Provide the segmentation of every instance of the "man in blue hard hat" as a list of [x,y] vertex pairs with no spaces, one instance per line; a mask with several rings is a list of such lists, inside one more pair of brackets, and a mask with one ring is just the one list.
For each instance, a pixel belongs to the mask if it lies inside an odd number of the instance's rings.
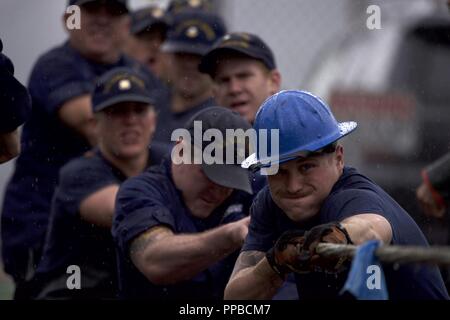
[[[249,233],[225,291],[225,299],[270,299],[284,282],[288,274],[294,271],[300,299],[336,299],[349,297],[339,295],[348,274],[348,261],[342,258],[324,258],[315,251],[319,242],[359,245],[369,240],[378,240],[385,244],[427,246],[425,237],[410,216],[387,194],[378,186],[355,169],[344,165],[344,149],[337,141],[357,128],[355,122],[338,123],[328,107],[320,98],[303,91],[281,91],[264,102],[257,115],[254,125],[255,130],[279,129],[279,151],[264,148],[265,141],[257,141],[257,153],[247,165],[254,168],[270,166],[275,168],[268,177],[268,186],[259,192],[252,206]],[[407,264],[400,267],[385,266],[384,270],[388,294],[390,299],[449,299],[448,295],[437,267]]]

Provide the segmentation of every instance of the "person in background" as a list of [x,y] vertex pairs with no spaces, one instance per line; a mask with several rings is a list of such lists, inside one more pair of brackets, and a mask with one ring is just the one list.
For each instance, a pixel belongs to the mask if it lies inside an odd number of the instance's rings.
[[138,10],[131,13],[131,35],[126,43],[125,50],[127,54],[143,64],[156,76],[159,78],[164,78],[164,62],[160,50],[160,45],[164,42],[169,22],[167,17],[165,11],[158,6],[153,5]]
[[[158,164],[170,149],[163,149],[151,145],[152,136],[156,127],[156,115],[150,89],[146,87],[144,77],[131,69],[122,67],[111,70],[99,79],[92,98],[92,106],[96,124],[96,128],[99,144],[93,153],[72,160],[60,170],[59,183],[54,194],[50,219],[42,257],[36,272],[37,299],[114,299],[117,294],[117,276],[114,244],[110,233],[114,212],[116,195],[121,183],[128,178],[139,174],[152,164]],[[70,290],[67,286],[68,273],[67,268],[72,265],[77,265],[82,273],[81,282],[81,290]]]
[[215,85],[214,97],[220,105],[227,107],[239,113],[251,123],[253,123],[257,112],[262,103],[269,97],[280,90],[281,82],[281,77],[280,73],[277,69],[275,59],[272,51],[268,45],[260,38],[256,35],[242,32],[236,32],[227,34],[214,44],[214,46],[203,56],[199,66],[199,70],[210,75],[214,81]]
[[226,33],[225,26],[221,18],[213,14],[197,10],[185,10],[175,16],[164,43],[162,44],[161,49],[165,56],[166,64],[166,75],[169,82],[170,92],[165,104],[167,108],[159,110],[157,130],[155,134],[155,141],[172,144],[171,135],[176,128],[183,128],[188,120],[195,114],[205,108],[216,105],[213,96],[213,82],[209,76],[199,72],[198,68],[202,55],[206,53],[215,41]]
[[27,90],[14,76],[14,66],[10,59],[2,53],[3,49],[3,44],[0,38],[0,164],[8,161],[18,156],[20,152],[20,145],[18,128],[26,121],[31,111],[31,99]]
[[17,159],[13,175],[6,188],[1,219],[2,255],[5,271],[13,277],[16,287],[15,298],[28,298],[27,283],[33,276],[36,265],[40,258],[50,212],[51,199],[57,183],[60,168],[71,159],[80,156],[97,143],[91,103],[91,93],[94,88],[95,80],[104,73],[116,67],[126,66],[146,73],[149,89],[158,86],[160,82],[140,64],[122,53],[124,43],[129,35],[129,20],[126,0],[69,0],[66,5],[79,5],[81,12],[81,29],[69,29],[65,21],[70,17],[66,12],[62,19],[68,34],[68,39],[64,44],[52,49],[40,57],[33,68],[28,87],[32,100],[33,109],[30,116],[23,127],[22,138],[22,152]]

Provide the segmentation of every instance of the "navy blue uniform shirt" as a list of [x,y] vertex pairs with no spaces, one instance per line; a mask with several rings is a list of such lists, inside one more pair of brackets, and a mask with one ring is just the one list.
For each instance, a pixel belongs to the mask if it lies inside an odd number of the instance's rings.
[[[276,205],[271,197],[270,191],[267,186],[257,195],[251,209],[251,219],[248,236],[243,247],[243,251],[253,250],[265,252],[272,247],[277,239],[284,231],[294,229],[302,229],[307,230],[316,225],[336,221],[340,221],[351,216],[362,213],[374,213],[385,217],[392,227],[393,234],[392,245],[407,245],[428,246],[426,239],[412,218],[386,193],[378,186],[366,177],[360,174],[353,168],[345,167],[342,175],[333,187],[329,195],[325,200],[318,215],[311,220],[298,225],[294,224],[280,208]],[[383,265],[390,299],[449,299],[448,295],[438,268],[422,265],[405,264],[397,267],[390,265]],[[305,275],[296,275],[297,288],[300,299],[330,299],[339,298],[338,294],[344,284],[347,277],[347,271],[337,276],[318,272]]]
[[63,124],[59,119],[57,114],[59,109],[65,102],[82,95],[92,93],[96,79],[105,72],[115,67],[126,66],[136,69],[147,75],[150,88],[161,89],[161,85],[158,80],[136,61],[123,55],[116,64],[106,65],[100,64],[87,60],[67,43],[64,45],[54,48],[39,58],[32,71],[29,86],[33,106],[31,116],[23,127],[22,140],[22,151],[17,160],[14,173],[6,189],[2,214],[2,245],[3,261],[6,272],[13,276],[16,282],[23,280],[30,271],[27,266],[39,259],[42,247],[50,209],[51,200],[57,181],[59,169],[68,161],[81,155],[90,148],[88,141]]
[[184,128],[189,120],[197,113],[206,108],[217,105],[214,99],[210,98],[191,108],[185,111],[176,113],[172,113],[170,109],[170,95],[167,90],[168,94],[164,100],[164,104],[168,108],[162,108],[158,110],[158,122],[154,137],[154,141],[158,141],[164,143],[174,143],[174,141],[171,141],[171,136],[173,131],[179,128]]
[[[94,155],[81,157],[71,161],[61,169],[58,186],[55,191],[52,203],[52,210],[42,257],[36,272],[38,280],[42,281],[43,289],[38,298],[74,298],[78,297],[87,298],[115,298],[117,293],[117,270],[114,245],[110,229],[97,226],[82,219],[79,212],[81,203],[91,195],[108,186],[121,184],[127,177],[117,168],[113,165],[97,150]],[[81,281],[82,290],[67,290],[66,281],[69,275],[65,272],[70,264],[79,266],[82,274]],[[167,155],[170,149],[160,145],[151,145],[149,157],[149,164],[159,164],[163,157]]]
[[200,219],[193,216],[184,204],[181,193],[175,186],[171,176],[171,164],[170,159],[165,159],[161,165],[152,167],[142,175],[128,180],[121,186],[116,199],[116,213],[113,225],[113,235],[118,251],[119,281],[120,297],[128,299],[132,298],[143,299],[147,298],[156,299],[222,299],[225,286],[232,271],[238,252],[230,255],[226,258],[214,264],[188,281],[168,286],[160,286],[152,284],[132,263],[129,254],[129,247],[133,239],[140,234],[155,226],[162,225],[169,228],[176,234],[189,234],[201,232],[242,218],[248,215],[253,196],[241,191],[236,191],[206,219]]

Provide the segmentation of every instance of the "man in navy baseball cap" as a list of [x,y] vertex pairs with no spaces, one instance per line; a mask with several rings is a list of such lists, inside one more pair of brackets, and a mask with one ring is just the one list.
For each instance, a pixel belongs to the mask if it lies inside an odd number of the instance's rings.
[[125,50],[126,53],[148,67],[157,77],[163,77],[164,67],[162,56],[160,53],[160,47],[165,39],[168,27],[169,27],[169,20],[164,10],[160,7],[152,4],[151,6],[145,7],[131,13],[131,35],[126,43]]
[[19,154],[20,150],[19,136],[17,128],[24,123],[31,110],[31,100],[27,90],[14,76],[14,66],[10,59],[2,53],[3,44],[0,38],[0,163],[6,162]]
[[[242,171],[237,163],[218,163],[210,165],[176,161],[177,146],[185,146],[180,150],[189,150],[195,142],[186,135],[179,139],[172,152],[172,157],[164,160],[159,166],[154,166],[142,174],[125,182],[118,192],[112,233],[117,245],[120,288],[120,296],[124,298],[164,300],[185,299],[195,299],[218,300],[222,299],[225,285],[234,265],[236,255],[247,233],[248,211],[253,199],[248,172]],[[202,123],[201,135],[212,129],[225,135],[227,130],[247,130],[251,125],[231,110],[221,107],[210,107],[194,115],[187,124],[184,131],[191,131],[196,122]],[[230,138],[229,147],[244,151],[245,146]]]
[[[131,68],[122,67],[111,70],[98,79],[96,87],[93,93],[92,104],[99,141],[98,147],[86,154],[71,161],[60,170],[58,187],[56,188],[51,208],[51,217],[42,257],[34,281],[36,299],[115,299],[117,292],[117,277],[114,244],[110,231],[114,212],[116,195],[121,183],[130,177],[138,174],[151,165],[157,165],[170,150],[162,148],[151,143],[153,133],[156,126],[156,113],[152,105],[151,92],[145,84],[145,77]],[[70,290],[66,284],[67,270],[68,265],[75,265],[89,275],[89,281],[83,282],[81,290]]]
[[274,55],[271,49],[261,38],[254,34],[242,32],[234,32],[226,35],[217,41],[214,45],[203,57],[199,66],[199,70],[210,75],[216,84],[215,97],[218,103],[223,106],[230,108],[238,112],[250,122],[253,123],[258,109],[265,99],[280,90],[281,82],[281,76],[279,71],[277,70]]
[[223,36],[226,31],[225,24],[219,16],[199,10],[184,10],[175,16],[172,24],[168,31],[166,39],[160,48],[164,55],[166,75],[171,91],[169,108],[160,112],[159,117],[159,124],[165,124],[157,128],[155,139],[162,142],[170,143],[173,130],[183,127],[187,120],[202,109],[212,106],[217,105],[213,99],[213,82],[209,76],[200,72],[198,68],[202,55],[206,53],[216,40]]

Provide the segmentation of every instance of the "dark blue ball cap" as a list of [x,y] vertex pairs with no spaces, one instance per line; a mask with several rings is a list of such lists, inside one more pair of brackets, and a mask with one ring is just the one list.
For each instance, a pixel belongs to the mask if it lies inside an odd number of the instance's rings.
[[222,54],[232,53],[236,53],[261,61],[270,71],[276,68],[275,58],[271,49],[261,38],[253,34],[242,32],[236,32],[227,34],[217,41],[207,53],[202,58],[199,68],[200,71],[214,76],[217,65]]
[[169,4],[168,8],[167,9],[168,14],[173,15],[175,15],[185,10],[201,10],[209,12],[213,11],[212,10],[212,4],[211,0],[172,0]]
[[217,15],[199,10],[186,10],[174,16],[172,24],[168,31],[166,39],[161,48],[162,52],[179,53],[188,53],[200,55],[204,55],[216,41],[226,33],[226,28],[222,19]]
[[[233,148],[234,159],[234,163],[227,164],[226,159],[222,159],[222,163],[216,163],[208,164],[203,160],[201,166],[203,171],[209,179],[217,184],[230,188],[244,191],[251,194],[253,193],[248,170],[241,167],[241,163],[237,163],[237,155],[241,153],[245,155],[249,151],[248,146],[245,141],[240,141],[236,138],[228,139],[227,130],[241,130],[246,131],[251,128],[251,124],[237,113],[227,108],[216,106],[203,109],[196,114],[186,123],[185,127],[190,133],[192,138],[195,136],[195,122],[201,122],[202,137],[208,129],[218,130],[222,134],[223,140],[214,140],[215,148],[222,149],[224,158],[226,155],[228,146]],[[212,143],[202,139],[201,145],[197,145],[191,141],[191,144],[196,146],[203,151]]]
[[166,31],[169,25],[168,18],[165,11],[160,6],[153,5],[131,12],[131,33],[136,34],[148,31],[155,27],[159,27],[164,32]]
[[68,6],[72,5],[76,5],[81,6],[88,3],[94,3],[96,2],[104,4],[118,5],[123,10],[120,10],[124,13],[128,13],[129,12],[128,5],[128,0],[69,0],[68,2]]
[[118,67],[120,68],[115,68],[102,75],[97,82],[92,97],[92,107],[94,113],[104,110],[106,108],[119,103],[126,102],[139,102],[154,105],[154,99],[151,91],[148,87],[145,76],[138,72],[130,68],[124,67]]

